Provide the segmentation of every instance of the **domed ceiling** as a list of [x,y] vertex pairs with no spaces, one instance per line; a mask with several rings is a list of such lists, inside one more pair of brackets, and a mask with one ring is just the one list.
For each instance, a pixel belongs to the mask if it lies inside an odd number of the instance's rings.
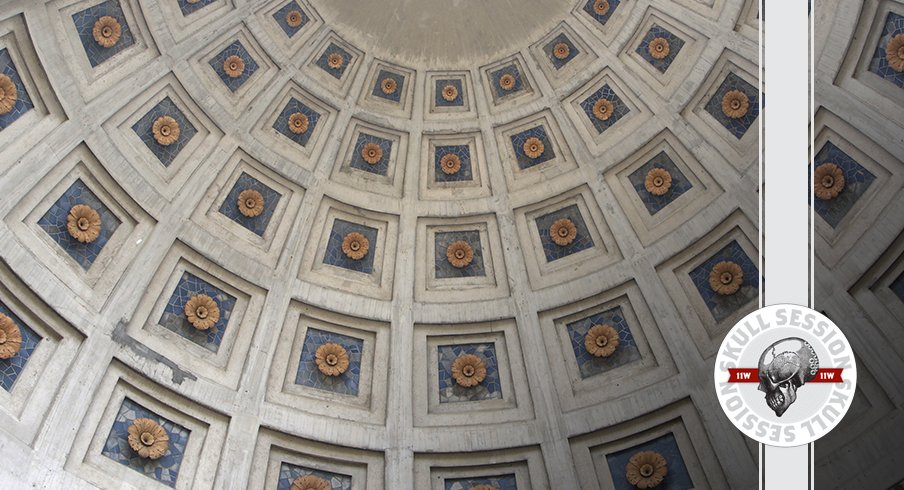
[[[758,245],[758,24],[756,2],[736,0],[436,1],[51,0],[5,2],[0,8],[0,217],[0,331],[0,420],[4,483],[65,488],[501,488],[746,488],[755,479],[756,451],[723,417],[710,386],[711,361],[727,327],[757,306],[761,281]],[[842,480],[856,471],[837,469]]]

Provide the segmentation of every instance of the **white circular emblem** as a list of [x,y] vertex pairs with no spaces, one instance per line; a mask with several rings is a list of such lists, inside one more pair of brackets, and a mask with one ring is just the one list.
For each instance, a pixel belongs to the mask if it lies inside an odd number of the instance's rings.
[[746,316],[727,333],[717,354],[714,371],[715,389],[723,410],[734,425],[747,436],[763,444],[785,447],[807,444],[825,435],[838,424],[850,407],[856,388],[856,366],[853,352],[846,338],[834,323],[819,312],[798,305],[780,304],[762,308]]

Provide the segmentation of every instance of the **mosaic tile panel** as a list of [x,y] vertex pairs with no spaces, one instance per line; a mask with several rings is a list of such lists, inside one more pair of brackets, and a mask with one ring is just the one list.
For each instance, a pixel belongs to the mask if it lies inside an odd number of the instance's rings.
[[[753,124],[759,114],[759,103],[760,95],[757,88],[733,73],[729,73],[716,92],[705,105],[705,110],[733,135],[738,139],[742,138]],[[722,98],[731,90],[739,90],[748,96],[749,108],[746,116],[736,119],[729,118],[722,112]]]
[[[114,213],[79,179],[74,182],[38,221],[38,226],[44,230],[51,238],[55,242],[85,270],[88,270],[100,254],[121,223]],[[101,230],[99,236],[90,243],[82,243],[70,235],[67,228],[67,219],[70,209],[77,204],[86,205],[97,211],[101,219]]]
[[[654,23],[639,45],[636,49],[637,53],[659,71],[665,73],[669,67],[678,55],[686,42],[666,29]],[[669,49],[669,54],[662,59],[657,59],[652,56],[649,51],[650,42],[657,38],[662,38],[668,41]]]
[[[561,33],[543,47],[543,51],[546,55],[553,67],[557,70],[561,69],[563,67],[580,53],[580,51],[568,37],[563,33]],[[568,55],[561,59],[557,58],[554,54],[554,47],[560,43],[563,43],[568,46],[569,50]]]
[[[119,0],[109,0],[76,13],[71,16],[91,66],[95,67],[131,46],[135,44],[134,36],[127,22]],[[97,43],[93,35],[93,29],[96,22],[103,16],[113,17],[119,24],[121,29],[120,39],[113,46],[106,48]]]
[[[470,147],[467,145],[446,145],[444,146],[436,146],[434,153],[434,173],[436,182],[448,182],[473,181],[473,172],[470,155]],[[448,154],[453,154],[457,155],[461,163],[459,171],[453,174],[447,174],[443,172],[441,165],[441,159]]]
[[[389,164],[391,159],[392,141],[388,139],[365,133],[359,133],[354,147],[350,167],[356,169],[383,176],[388,176]],[[380,146],[382,153],[381,159],[374,164],[367,163],[362,156],[362,151],[367,143],[374,143]]]
[[[512,64],[503,67],[490,73],[490,79],[493,89],[494,100],[498,100],[504,97],[516,94],[522,91],[525,87],[522,75],[516,65]],[[514,77],[515,83],[513,87],[509,90],[504,90],[500,85],[499,80],[505,75],[510,75]]]
[[[435,273],[437,279],[468,277],[473,277],[477,276],[482,277],[486,275],[484,260],[480,240],[480,233],[477,231],[458,231],[454,232],[441,232],[435,234]],[[452,243],[461,240],[466,241],[472,248],[474,256],[470,264],[462,268],[456,268],[448,261],[446,253],[448,246]]]
[[466,478],[444,479],[444,490],[468,490],[471,488],[482,485],[489,485],[495,489],[502,490],[517,490],[516,477],[514,474],[505,474],[507,475],[487,476]]
[[[154,413],[126,397],[119,409],[109,434],[102,450],[103,455],[148,477],[170,487],[175,487],[186,447],[190,434],[190,430]],[[167,451],[161,458],[154,460],[140,457],[128,444],[128,428],[137,418],[145,418],[153,420],[164,428],[169,438],[169,445]]]
[[[278,192],[272,189],[258,180],[243,172],[238,179],[219,209],[219,212],[259,236],[263,236],[282,195]],[[237,203],[241,192],[247,189],[258,190],[264,199],[264,208],[260,215],[253,217],[246,217],[239,211]]]
[[[539,217],[535,219],[538,229],[541,242],[547,262],[551,262],[568,256],[593,247],[594,243],[585,222],[577,205],[575,204]],[[555,221],[565,217],[573,222],[577,230],[577,235],[573,242],[565,246],[559,246],[552,240],[549,229]]]
[[[295,0],[292,0],[286,4],[272,15],[277,23],[289,38],[291,38],[306,26],[310,20],[309,16],[307,14]],[[293,11],[298,11],[301,15],[301,23],[297,26],[291,26],[287,21],[287,15]]]
[[[691,189],[693,185],[685,176],[666,152],[662,151],[642,166],[629,175],[629,180],[651,216],[659,212],[676,199]],[[654,168],[662,168],[670,173],[672,180],[671,186],[665,194],[658,196],[647,191],[645,185],[646,174]]]
[[[292,96],[287,104],[274,123],[273,128],[280,133],[303,147],[305,147],[316,129],[317,124],[321,116],[321,114]],[[308,119],[308,129],[302,133],[294,133],[289,128],[289,118],[294,113],[303,113]]]
[[886,48],[890,39],[900,34],[904,34],[904,16],[891,11],[885,20],[876,50],[870,62],[868,70],[900,87],[904,87],[904,72],[897,72],[888,64]]
[[[737,242],[733,240],[725,247],[689,273],[691,279],[707,306],[716,321],[720,321],[728,317],[752,300],[757,299],[759,288],[759,272],[756,265]],[[709,285],[709,276],[714,266],[721,261],[729,261],[737,263],[741,267],[743,274],[743,281],[741,287],[734,295],[721,295],[714,292]]]
[[[361,364],[363,349],[363,340],[349,336],[308,327],[300,356],[300,360],[295,379],[296,384],[340,394],[356,396],[358,394],[361,371]],[[316,364],[315,357],[317,348],[326,343],[336,343],[345,348],[349,358],[349,366],[345,372],[337,376],[328,376],[321,373]]]
[[[630,112],[629,108],[608,84],[604,84],[603,86],[592,94],[586,99],[580,103],[580,106],[596,130],[601,134],[614,125],[623,117]],[[613,106],[613,113],[607,120],[601,120],[594,116],[593,111],[593,107],[599,99],[605,99],[611,102]]]
[[[613,308],[567,324],[566,329],[578,366],[581,378],[587,378],[633,362],[642,358],[621,307]],[[607,324],[613,327],[618,332],[619,344],[614,353],[608,357],[597,357],[589,353],[585,346],[585,337],[588,331],[595,325],[602,325]]]
[[[257,63],[239,40],[236,40],[209,61],[210,66],[230,91],[235,92],[252,77],[259,67]],[[244,68],[241,74],[237,77],[233,78],[228,75],[224,68],[224,62],[231,56],[237,56],[244,61]]]
[[0,73],[10,78],[16,88],[17,96],[17,100],[10,111],[4,114],[0,114],[0,132],[9,126],[24,114],[33,109],[34,105],[27,91],[9,52],[6,48],[0,49]]
[[833,163],[843,170],[845,184],[844,188],[838,196],[830,200],[818,199],[814,194],[813,203],[814,210],[833,228],[837,226],[854,206],[859,199],[868,189],[877,177],[836,146],[830,142],[826,142],[815,158],[815,165],[818,166],[824,163]]
[[613,479],[614,489],[619,490],[633,490],[637,488],[627,482],[626,473],[626,467],[632,455],[642,451],[655,451],[664,457],[667,461],[668,473],[657,489],[674,490],[682,490],[695,487],[686,467],[675,437],[671,432],[660,437],[633,447],[606,456],[608,466]]
[[[373,87],[372,95],[393,102],[400,102],[403,93],[405,80],[405,76],[386,70],[380,70]],[[385,93],[382,89],[381,85],[384,79],[391,79],[395,81],[396,85],[395,91],[389,94]]]
[[[188,272],[184,272],[170,298],[159,320],[159,324],[169,330],[212,352],[217,352],[227,329],[232,312],[236,302],[236,298],[207,282]],[[220,311],[220,317],[214,326],[206,330],[198,330],[187,319],[184,312],[185,305],[191,297],[199,294],[204,294],[214,299]]]
[[0,359],[0,387],[7,391],[11,391],[16,381],[25,368],[29,359],[42,339],[41,336],[27,325],[4,304],[0,301],[0,312],[10,318],[19,328],[22,338],[19,350],[14,356],[8,359]]
[[[463,90],[463,84],[461,79],[439,79],[435,81],[434,103],[438,107],[460,107],[464,105]],[[455,99],[448,101],[442,96],[442,89],[449,84],[453,85],[457,90],[457,95]]]
[[308,468],[283,462],[280,466],[279,479],[277,486],[277,490],[291,490],[293,482],[298,478],[302,476],[313,475],[329,482],[330,486],[330,490],[351,490],[352,477],[347,475]]
[[596,13],[594,9],[595,0],[587,0],[582,9],[589,14],[592,18],[602,25],[605,25],[614,14],[622,1],[620,0],[607,0],[609,7],[605,14],[601,15]]
[[[551,141],[547,134],[546,129],[542,126],[536,126],[511,136],[511,140],[517,163],[519,168],[523,170],[540,164],[553,159],[556,157]],[[531,158],[526,155],[523,147],[525,142],[532,137],[537,137],[544,145],[544,152],[536,158]]]
[[[166,97],[133,125],[132,129],[166,168],[173,162],[180,152],[198,132],[197,130],[170,98]],[[158,143],[154,138],[152,128],[156,119],[163,116],[170,116],[178,123],[180,130],[180,135],[176,142],[166,146]]]
[[[315,64],[332,76],[337,79],[341,79],[352,60],[352,55],[347,51],[334,43],[330,43],[328,47],[318,59]],[[344,61],[338,68],[331,68],[328,64],[328,59],[330,55],[336,53],[341,55]]]
[[[448,403],[501,399],[503,395],[501,386],[495,347],[495,343],[474,343],[472,344],[448,345],[438,346],[438,378],[440,403]],[[461,387],[452,376],[452,365],[456,358],[464,354],[473,354],[481,358],[486,366],[487,372],[485,379],[477,385],[472,387]]]
[[[326,264],[344,268],[353,271],[368,274],[373,273],[373,266],[376,250],[378,230],[373,228],[339,219],[335,219],[329,238],[323,262]],[[342,250],[342,243],[345,236],[352,232],[356,232],[365,236],[369,242],[369,251],[361,260],[352,260],[345,255]]]
[[889,286],[893,293],[904,303],[904,273],[900,274]]
[[183,16],[187,16],[201,9],[206,6],[216,2],[218,0],[177,0],[178,4]]

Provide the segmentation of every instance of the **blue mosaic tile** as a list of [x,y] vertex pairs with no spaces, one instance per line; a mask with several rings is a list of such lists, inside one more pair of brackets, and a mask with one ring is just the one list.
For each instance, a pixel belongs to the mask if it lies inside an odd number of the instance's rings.
[[[495,347],[495,343],[474,343],[472,344],[447,345],[438,346],[438,379],[440,403],[478,401],[503,398]],[[461,387],[452,376],[452,366],[456,358],[464,354],[473,354],[481,358],[486,366],[487,372],[485,379],[477,385],[472,387]]]
[[[752,300],[757,299],[759,288],[759,272],[756,265],[737,242],[733,240],[725,247],[689,273],[691,279],[707,306],[716,321],[720,321],[730,316]],[[737,263],[741,267],[743,274],[743,281],[741,287],[734,295],[721,295],[713,291],[709,284],[709,276],[714,266],[721,261],[729,261]]]
[[[441,232],[435,234],[435,270],[436,278],[443,279],[448,278],[471,277],[484,277],[486,273],[480,239],[480,235],[478,231],[457,231],[455,232]],[[470,264],[462,268],[456,268],[448,261],[446,253],[448,246],[452,243],[460,240],[466,241],[472,247],[473,253],[473,259]]]
[[[243,172],[238,179],[218,211],[258,236],[263,236],[282,195],[249,175]],[[239,211],[237,203],[240,193],[247,189],[258,190],[264,199],[264,208],[260,215],[253,217],[246,217]]]
[[0,49],[0,74],[8,76],[16,87],[17,97],[16,101],[11,110],[4,114],[0,114],[0,131],[9,126],[24,114],[33,109],[34,105],[25,87],[8,50],[5,48]]
[[[323,262],[326,264],[344,268],[353,271],[369,274],[373,272],[373,266],[376,250],[378,230],[373,228],[339,219],[335,219],[329,238]],[[357,232],[366,237],[369,243],[369,251],[361,260],[354,260],[347,257],[342,250],[342,243],[345,236],[352,232]]]
[[[310,138],[314,132],[321,116],[319,113],[305,104],[293,97],[292,97],[287,104],[274,123],[272,128],[303,147],[306,146]],[[308,119],[308,128],[305,132],[296,134],[289,129],[289,118],[294,113],[303,113]]]
[[904,87],[904,72],[897,72],[890,66],[886,57],[886,47],[890,39],[900,34],[904,33],[904,16],[891,11],[886,18],[882,30],[882,34],[878,42],[878,45],[869,65],[868,70],[889,81],[900,87]]
[[[678,55],[685,43],[683,40],[666,29],[658,25],[653,24],[639,45],[636,49],[637,53],[659,71],[663,73],[667,70]],[[652,56],[649,51],[650,42],[657,38],[662,38],[668,40],[669,50],[669,54],[662,59],[657,59]]]
[[[295,0],[292,0],[286,4],[276,12],[272,16],[278,24],[289,38],[291,38],[306,26],[310,20],[309,16],[307,14]],[[298,11],[301,15],[301,23],[297,26],[291,26],[287,21],[287,15],[293,11]]]
[[[614,125],[623,117],[630,112],[629,108],[608,84],[604,85],[579,104],[597,131],[601,134]],[[593,115],[593,107],[599,99],[605,99],[611,102],[613,106],[613,114],[606,120],[601,120]]]
[[[236,40],[209,61],[209,64],[225,85],[233,92],[237,91],[243,84],[249,80],[258,69],[258,65],[240,41]],[[244,61],[244,68],[241,74],[237,77],[233,78],[228,75],[224,68],[224,62],[231,56],[237,56]]]
[[[434,154],[434,173],[436,182],[448,182],[473,181],[473,172],[470,155],[470,147],[467,145],[446,145],[444,146],[436,146]],[[447,174],[443,172],[441,165],[441,159],[448,154],[453,154],[457,155],[461,163],[459,171],[453,174]]]
[[[347,51],[334,43],[330,43],[328,47],[318,59],[315,64],[332,76],[337,79],[341,79],[352,60],[352,55]],[[328,59],[330,55],[336,53],[341,55],[344,61],[340,67],[333,69],[328,64]]]
[[582,9],[589,14],[592,18],[602,25],[605,25],[615,12],[621,3],[621,0],[608,0],[609,8],[607,12],[603,15],[597,14],[594,10],[594,6],[595,0],[587,0]]
[[217,1],[218,0],[199,0],[195,3],[193,3],[189,0],[177,0],[179,6],[183,16],[187,16]]
[[[540,238],[547,262],[551,262],[593,247],[594,243],[577,205],[575,204],[536,218]],[[577,230],[577,235],[571,243],[565,246],[559,246],[552,239],[549,230],[552,225],[557,219],[566,218],[572,221]]]
[[[550,139],[547,134],[546,129],[542,126],[537,126],[511,136],[511,140],[513,148],[519,168],[523,170],[540,164],[550,160],[554,159],[556,155]],[[523,147],[525,142],[532,137],[537,137],[544,145],[544,152],[536,158],[531,158],[526,155]]]
[[[639,360],[641,356],[621,307],[613,308],[567,324],[566,329],[574,353],[581,377],[587,378],[633,362]],[[595,325],[602,325],[607,324],[613,327],[618,332],[619,344],[614,353],[608,357],[597,357],[589,353],[585,346],[585,337],[588,331]]]
[[[126,398],[119,409],[113,423],[112,427],[102,450],[103,455],[148,477],[170,487],[175,487],[190,433],[190,430],[150,411],[130,399]],[[155,421],[165,429],[169,438],[169,443],[167,451],[161,458],[154,460],[147,458],[142,458],[128,445],[128,427],[138,418],[145,418]]]
[[487,476],[466,478],[444,479],[444,490],[468,490],[476,486],[483,485],[489,485],[498,490],[517,490],[516,477],[514,474],[504,474],[506,475]]
[[[88,270],[100,254],[102,250],[121,223],[109,208],[100,201],[97,196],[78,178],[39,220],[37,224],[71,257],[84,269]],[[87,205],[97,211],[101,218],[101,230],[99,235],[92,243],[81,243],[69,234],[67,227],[67,219],[70,209],[77,204]]]
[[888,286],[898,298],[904,303],[904,273],[902,273]]
[[[400,102],[402,93],[404,89],[405,77],[399,74],[385,70],[380,70],[376,80],[371,95],[394,102]],[[396,85],[395,91],[389,94],[385,93],[382,89],[382,82],[386,79],[391,79],[395,81]]]
[[[135,44],[135,39],[127,22],[121,6],[119,0],[109,0],[76,13],[71,16],[91,66],[95,67],[119,53]],[[118,22],[121,28],[121,35],[117,43],[107,49],[96,42],[93,35],[93,28],[97,20],[104,16],[110,16]]]
[[[300,356],[300,360],[295,379],[296,384],[340,394],[356,396],[358,392],[361,372],[361,364],[363,349],[363,340],[349,336],[308,327]],[[326,343],[333,343],[341,345],[347,352],[349,359],[348,369],[343,373],[337,376],[328,376],[321,373],[316,364],[315,357],[317,348]]]
[[308,468],[283,462],[280,466],[279,478],[277,486],[277,490],[291,490],[293,482],[299,477],[303,476],[312,475],[323,479],[330,483],[330,490],[351,490],[352,477],[347,475]]
[[40,335],[23,322],[20,318],[7,307],[4,303],[0,302],[0,312],[10,318],[19,328],[22,338],[19,350],[14,356],[8,359],[0,359],[0,386],[7,391],[11,391],[16,381],[25,368],[29,359],[42,339]]
[[[563,33],[561,33],[543,47],[543,51],[546,55],[553,67],[557,70],[561,69],[563,67],[580,53],[580,52],[571,40]],[[568,46],[569,52],[567,56],[561,59],[557,58],[554,54],[554,47],[560,43],[563,43]]]
[[695,487],[686,467],[675,437],[671,432],[660,437],[633,447],[606,456],[607,464],[611,473],[616,490],[633,490],[637,489],[626,480],[626,467],[631,457],[635,454],[642,451],[655,451],[666,459],[668,472],[661,484],[656,487],[657,489],[672,490],[683,490]]
[[[642,166],[629,175],[629,180],[651,216],[656,214],[680,196],[691,189],[693,185],[675,164],[666,152],[662,151]],[[660,196],[655,195],[647,191],[645,185],[646,174],[654,168],[661,168],[669,172],[673,181],[667,193]]]
[[[464,106],[463,89],[463,84],[461,79],[438,79],[435,83],[435,92],[434,99],[436,107],[460,107]],[[448,101],[442,96],[442,91],[444,87],[451,84],[457,89],[457,95],[455,99]]]
[[[510,64],[490,73],[489,77],[493,88],[493,92],[494,100],[498,103],[500,99],[519,93],[525,88],[525,84],[521,74],[516,65]],[[510,75],[514,77],[515,83],[513,87],[509,90],[504,90],[500,85],[499,80],[505,75]]]
[[[388,139],[365,133],[359,133],[357,139],[356,144],[354,145],[350,167],[356,169],[383,176],[388,176],[389,164],[391,159],[392,141]],[[362,150],[367,143],[374,143],[379,145],[382,151],[382,155],[379,161],[375,164],[371,164],[365,161],[362,156]]]
[[[166,97],[133,125],[132,129],[164,166],[168,167],[183,149],[197,133],[197,130],[170,98]],[[170,116],[178,123],[180,130],[180,135],[176,142],[166,146],[160,144],[154,139],[152,128],[156,119],[163,116]]]
[[814,194],[813,203],[814,210],[834,229],[843,219],[875,180],[876,176],[832,143],[827,141],[815,158],[816,167],[824,163],[833,163],[841,169],[844,175],[845,185],[841,193],[833,199],[829,200],[818,199]]
[[[712,116],[733,135],[740,140],[753,124],[759,114],[759,103],[760,95],[757,88],[733,73],[729,73],[716,92],[706,104],[705,109]],[[749,108],[746,116],[736,119],[729,118],[722,112],[722,101],[725,95],[731,90],[739,90],[748,96]]]
[[[184,272],[166,305],[158,323],[165,328],[212,352],[217,352],[224,336],[234,307],[236,303],[236,298],[194,275],[188,272]],[[194,327],[187,319],[184,312],[185,305],[191,297],[199,294],[204,294],[211,297],[217,304],[220,311],[220,317],[214,326],[206,330],[200,330]]]

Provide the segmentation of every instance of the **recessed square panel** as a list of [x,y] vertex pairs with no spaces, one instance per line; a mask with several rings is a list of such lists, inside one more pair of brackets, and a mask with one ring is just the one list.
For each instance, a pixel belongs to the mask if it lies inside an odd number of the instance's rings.
[[512,135],[510,138],[512,149],[516,157],[517,163],[520,169],[524,170],[546,162],[555,158],[556,154],[555,150],[546,130],[542,125],[538,125]]
[[655,215],[679,197],[691,189],[693,185],[665,151],[661,151],[654,157],[631,173],[628,177],[636,193],[643,203],[650,215]]
[[[440,403],[452,403],[466,401],[477,401],[502,398],[502,391],[496,356],[495,343],[475,343],[473,344],[447,345],[441,345],[437,347],[439,392]],[[475,382],[474,386],[463,386],[461,382]],[[473,363],[463,362],[472,359]],[[479,382],[475,381],[480,378]]]
[[8,49],[4,48],[0,50],[0,87],[5,95],[0,103],[0,130],[1,132],[27,112],[33,109],[34,105],[12,58]]
[[463,277],[486,276],[486,271],[480,241],[480,231],[453,231],[451,232],[439,232],[434,234],[435,246],[435,276],[439,279]]
[[[816,195],[813,200],[813,207],[816,213],[832,227],[836,228],[861,197],[876,180],[876,176],[839,148],[829,140],[823,146],[816,155],[814,163],[815,169],[823,170],[822,166],[826,164],[835,165],[841,173],[843,181],[843,188],[836,196],[830,199]],[[818,181],[815,185],[824,186],[823,181]],[[834,180],[834,176],[829,176]]]
[[274,213],[279,207],[279,203],[282,198],[280,193],[247,173],[242,172],[219,209],[220,213],[259,236],[263,236]]
[[376,250],[378,229],[340,219],[336,219],[333,224],[323,259],[323,263],[353,271],[368,274],[373,272],[374,257],[378,254]]
[[720,321],[730,316],[759,296],[759,272],[755,263],[741,247],[737,241],[732,241],[714,255],[710,257],[690,272],[691,279],[716,321]]
[[216,74],[227,88],[233,92],[237,91],[242,85],[250,79],[259,68],[258,64],[241,42],[240,40],[236,40],[209,60],[209,64]]
[[171,98],[167,96],[159,102],[133,125],[132,129],[150,150],[165,167],[169,166],[197,133],[197,130]]
[[128,23],[119,0],[108,0],[101,3],[72,14],[72,19],[91,66],[95,67],[136,43],[131,29]]
[[741,139],[751,127],[759,114],[759,108],[760,94],[757,88],[731,71],[725,78],[715,93],[706,104],[705,109],[714,118],[732,135],[737,139]]
[[581,108],[598,133],[602,134],[630,112],[630,108],[626,105],[609,84],[605,84],[580,103]]
[[356,396],[358,392],[362,365],[361,366],[364,340],[338,333],[309,327],[306,331],[294,383],[339,394]]
[[667,70],[677,57],[684,45],[685,41],[665,28],[657,24],[653,24],[644,36],[640,43],[635,50],[640,56],[656,69],[663,73]]
[[14,338],[15,334],[10,334],[17,331],[21,341],[16,348],[15,352],[10,355],[9,347],[13,344],[7,341],[8,346],[3,347],[5,358],[0,359],[0,386],[8,392],[12,391],[14,385],[24,370],[28,362],[38,345],[42,341],[42,337],[30,327],[0,300],[0,323],[7,339]]
[[215,3],[218,0],[176,0],[178,4],[180,10],[183,16],[187,16],[196,12],[211,4]]
[[547,261],[551,262],[593,247],[595,244],[578,206],[574,204],[534,218],[540,236],[540,240]]
[[[895,12],[889,12],[882,27],[882,31],[877,46],[868,66],[869,71],[890,82],[900,87],[904,87],[904,70],[894,68],[890,62],[891,58],[888,51],[889,47],[897,47],[899,53],[904,45],[904,16]],[[902,58],[901,54],[897,54],[898,64]]]
[[[158,322],[163,327],[212,352],[217,352],[223,340],[234,307],[236,303],[236,298],[186,270],[182,275],[170,297]],[[212,326],[201,329],[192,324],[187,317],[187,304],[194,299],[203,296],[213,300],[216,307],[216,318]],[[212,311],[206,312],[203,319],[214,320],[213,308],[208,308]]]
[[277,22],[287,37],[292,38],[308,24],[312,20],[296,0],[291,0],[278,10],[272,14],[272,18]]

